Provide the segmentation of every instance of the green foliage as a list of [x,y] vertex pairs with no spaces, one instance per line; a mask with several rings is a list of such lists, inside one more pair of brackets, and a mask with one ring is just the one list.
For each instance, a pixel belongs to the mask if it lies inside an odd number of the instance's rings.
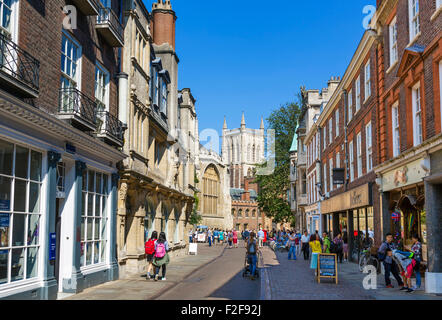
[[[287,197],[287,192],[289,188],[290,159],[289,152],[297,125],[299,116],[301,112],[300,102],[296,103],[287,103],[271,113],[271,115],[266,119],[268,123],[268,129],[275,129],[275,169],[272,175],[257,176],[256,181],[259,185],[258,204],[261,210],[265,212],[268,217],[272,218],[274,223],[283,223],[288,222],[294,224],[294,218],[291,212]],[[265,167],[266,163],[260,166]]]
[[[198,214],[197,209],[199,205],[199,201],[198,192],[196,191],[194,191],[194,199],[195,199],[192,212],[189,219],[189,223],[196,226],[196,225],[200,224],[202,220],[202,216]],[[194,175],[194,179],[195,185],[200,182],[199,181],[196,174]]]

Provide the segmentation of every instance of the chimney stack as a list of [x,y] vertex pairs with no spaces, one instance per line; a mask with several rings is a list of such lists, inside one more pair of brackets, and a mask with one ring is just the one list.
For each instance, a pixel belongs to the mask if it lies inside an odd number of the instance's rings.
[[175,52],[175,23],[177,18],[174,11],[172,10],[171,1],[169,0],[157,0],[157,3],[153,3],[152,7],[152,11],[151,30],[154,44],[159,45],[166,43],[168,43],[173,49]]

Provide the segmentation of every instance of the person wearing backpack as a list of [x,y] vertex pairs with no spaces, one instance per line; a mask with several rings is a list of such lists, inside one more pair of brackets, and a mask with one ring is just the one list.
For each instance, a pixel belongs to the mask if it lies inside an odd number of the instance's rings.
[[386,240],[382,244],[378,250],[378,257],[379,261],[383,262],[384,267],[385,271],[385,283],[387,288],[393,288],[390,278],[390,273],[392,273],[394,277],[402,288],[403,291],[405,287],[403,282],[399,275],[398,271],[398,267],[392,257],[392,252],[394,248],[392,243],[393,241],[393,235],[390,233],[386,233]]
[[257,244],[256,237],[254,232],[252,232],[248,241],[247,242],[247,252],[248,260],[250,261],[251,275],[251,280],[255,280],[256,271],[257,259]]
[[343,234],[339,233],[338,234],[333,241],[335,248],[334,253],[336,253],[340,263],[344,262],[343,261],[343,247],[344,243],[342,239],[342,235]]
[[155,248],[155,244],[157,240],[158,236],[157,232],[153,230],[151,237],[145,244],[145,250],[146,258],[148,265],[147,271],[147,275],[146,279],[148,280],[152,278],[151,272],[153,269],[153,265],[152,263],[154,258]]
[[166,265],[170,262],[169,253],[168,255],[169,247],[168,242],[167,242],[165,233],[161,232],[158,239],[155,244],[155,252],[154,257],[153,264],[156,268],[155,269],[155,281],[158,281],[159,277],[159,273],[160,267],[162,270],[162,278],[161,280],[165,281],[166,279]]

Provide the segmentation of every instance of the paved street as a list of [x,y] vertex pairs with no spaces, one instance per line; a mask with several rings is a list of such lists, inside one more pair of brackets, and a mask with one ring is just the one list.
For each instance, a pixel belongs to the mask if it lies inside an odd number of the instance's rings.
[[392,282],[397,286],[394,289],[386,289],[384,285],[384,275],[378,275],[377,282],[378,286],[378,290],[365,290],[363,287],[363,279],[365,274],[359,272],[356,264],[352,263],[348,263],[338,264],[338,272],[339,278],[338,285],[334,284],[331,280],[321,280],[320,284],[315,280],[314,271],[309,268],[310,262],[305,260],[302,256],[295,261],[287,259],[287,253],[274,252],[269,248],[264,248],[263,251],[264,262],[265,266],[263,270],[263,284],[261,296],[263,299],[280,300],[314,300],[318,299],[339,300],[365,300],[370,299],[383,300],[387,299],[400,300],[442,300],[442,297],[433,295],[425,294],[424,291],[418,291],[412,294],[408,294],[404,292],[400,292],[395,281]]
[[245,249],[241,246],[237,249],[231,249],[221,246],[209,248],[207,244],[198,244],[198,256],[188,256],[172,259],[167,268],[167,281],[147,281],[145,275],[134,276],[130,278],[107,283],[86,290],[79,294],[65,298],[65,300],[149,300],[153,299],[170,300],[234,299],[259,299],[260,282],[242,278],[242,270],[244,266]]

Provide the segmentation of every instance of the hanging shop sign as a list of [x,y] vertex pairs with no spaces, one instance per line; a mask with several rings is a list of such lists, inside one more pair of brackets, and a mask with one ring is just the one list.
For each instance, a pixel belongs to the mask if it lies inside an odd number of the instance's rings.
[[334,168],[333,171],[333,184],[336,185],[343,185],[345,182],[345,169],[341,168]]
[[337,285],[338,283],[338,279],[337,260],[337,256],[336,254],[332,254],[320,253],[321,254],[318,254],[317,275],[317,279],[319,284],[321,282],[321,278],[333,279]]
[[56,257],[56,233],[50,233],[49,250],[49,261],[55,261]]
[[0,211],[10,211],[10,200],[1,200],[0,198]]
[[421,164],[424,159],[419,159],[403,166],[387,172],[383,175],[382,180],[382,188],[383,192],[389,191],[398,188],[418,183],[423,181],[423,179],[426,175],[426,171],[422,168]]
[[321,203],[321,213],[325,214],[353,209],[370,206],[372,202],[372,198],[369,183],[358,187],[344,193],[337,195]]

